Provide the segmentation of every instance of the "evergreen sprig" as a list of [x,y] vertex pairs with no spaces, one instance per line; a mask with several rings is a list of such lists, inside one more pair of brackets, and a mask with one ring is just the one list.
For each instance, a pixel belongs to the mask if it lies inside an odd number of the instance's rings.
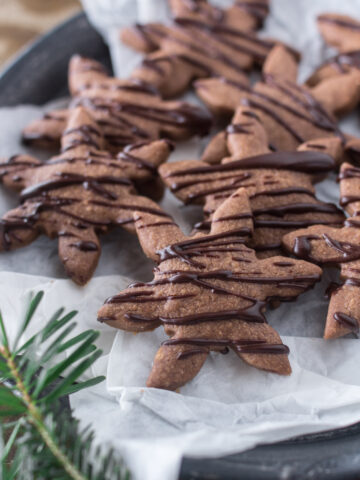
[[[116,459],[111,451],[104,455],[101,448],[93,446],[94,433],[87,428],[81,429],[78,421],[73,418],[69,409],[64,407],[64,397],[70,394],[103,381],[104,377],[97,377],[84,381],[79,381],[80,376],[98,359],[102,352],[93,344],[100,333],[90,329],[70,338],[70,336],[76,325],[72,320],[77,313],[76,310],[64,315],[64,309],[59,309],[50,319],[43,329],[21,345],[21,339],[28,327],[43,296],[43,292],[38,292],[31,300],[23,322],[14,341],[10,344],[3,319],[0,313],[0,416],[3,436],[8,438],[2,444],[2,480],[20,479],[53,480],[125,480],[130,478],[128,471],[123,467],[122,462]],[[64,358],[65,351],[68,355]]]

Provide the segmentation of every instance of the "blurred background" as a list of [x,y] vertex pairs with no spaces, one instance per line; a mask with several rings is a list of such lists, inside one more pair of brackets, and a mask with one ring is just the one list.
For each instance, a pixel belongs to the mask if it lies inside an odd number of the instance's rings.
[[81,6],[79,0],[0,0],[0,69],[6,64],[17,51],[40,35],[80,10]]

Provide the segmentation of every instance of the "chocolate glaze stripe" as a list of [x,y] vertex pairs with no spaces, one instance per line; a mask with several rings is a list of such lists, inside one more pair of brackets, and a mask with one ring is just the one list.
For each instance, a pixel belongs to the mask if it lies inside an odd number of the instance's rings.
[[315,225],[319,225],[319,223],[323,225],[342,225],[343,222],[340,220],[336,221],[332,220],[316,219],[301,219],[297,220],[289,219],[280,220],[270,219],[258,219],[254,218],[254,228],[280,228],[289,229],[304,228],[309,227]]
[[[260,219],[255,217],[265,214],[280,217],[292,213],[297,214],[310,213],[322,213],[338,215],[342,215],[342,211],[333,204],[319,203],[299,203],[258,209],[254,209],[252,214],[248,213],[224,217],[214,220],[214,222],[219,222],[227,220],[234,220],[244,218],[254,218],[254,224],[255,228],[297,228],[309,226],[320,223],[333,225],[338,224],[343,224],[342,219],[339,220],[323,219],[292,218],[279,220],[275,219]],[[205,229],[211,226],[212,221],[208,220],[196,224],[194,229]]]
[[138,105],[124,102],[118,107],[123,112],[142,118],[160,123],[164,123],[175,126],[179,128],[193,128],[195,133],[206,134],[210,126],[210,118],[204,111],[199,108],[194,107],[190,108],[190,106],[185,104],[171,110],[158,107],[147,107],[144,105]]
[[359,324],[358,320],[351,316],[342,312],[335,312],[333,316],[333,317],[336,321],[337,322],[344,327],[345,327],[353,332],[358,332],[359,330]]
[[220,218],[216,218],[213,222],[214,223],[228,221],[243,219],[251,219],[253,218],[253,214],[250,212],[244,212],[246,213],[242,213],[231,215],[225,216]]
[[45,143],[51,145],[59,143],[59,139],[60,138],[51,136],[51,135],[34,132],[27,132],[25,136],[24,134],[21,140],[24,145],[29,146],[39,141],[40,140]]
[[98,251],[99,249],[98,245],[95,243],[91,241],[80,241],[70,244],[70,246],[76,248],[81,251],[83,252]]
[[[123,166],[123,162],[135,164],[139,168],[145,168],[152,172],[156,171],[156,167],[155,167],[149,162],[144,161],[138,157],[131,155],[131,158],[121,152],[116,158],[112,157],[103,157],[93,158],[95,155],[91,150],[88,157],[77,157],[59,158],[47,163],[49,165],[68,164],[72,164],[80,162],[84,163],[87,165],[102,165],[116,169],[124,169],[127,165]],[[35,164],[28,167],[31,168],[35,168],[45,166],[42,164]],[[12,165],[16,167],[17,163]],[[1,169],[1,163],[0,166]]]
[[260,301],[248,307],[238,310],[234,310],[214,312],[207,312],[173,318],[161,317],[163,316],[149,318],[138,314],[129,313],[125,314],[125,318],[131,321],[140,322],[160,322],[167,325],[196,325],[201,323],[229,321],[239,320],[251,323],[267,323],[262,311],[266,303]]
[[156,302],[172,300],[176,300],[190,298],[191,298],[197,295],[193,294],[184,294],[178,295],[160,296],[156,296],[151,292],[146,291],[144,292],[137,292],[125,294],[116,295],[111,297],[107,299],[105,303],[108,304],[131,303],[139,303]]
[[159,64],[164,62],[169,63],[173,63],[179,60],[192,66],[197,68],[205,73],[206,76],[211,76],[216,74],[210,68],[201,62],[197,60],[195,60],[188,56],[184,54],[167,54],[169,55],[164,55],[160,57],[152,58],[145,58],[142,62],[142,66],[150,69],[156,72],[160,75],[164,75],[164,71]]
[[[213,178],[209,178],[203,179],[201,174],[198,178],[190,181],[180,182],[173,182],[170,186],[171,192],[176,192],[185,188],[205,183],[209,183],[213,181]],[[215,180],[219,182],[226,180],[234,180],[230,183],[236,187],[236,185],[244,180],[248,179],[252,176],[249,172],[244,172],[238,173],[234,172],[230,175],[226,175]],[[227,184],[223,186],[226,188],[230,185]]]
[[222,22],[224,18],[224,12],[219,8],[212,5],[207,4],[204,0],[182,0],[182,3],[192,12],[200,13],[202,16],[206,17],[209,21],[218,22]]
[[306,152],[277,152],[249,157],[223,164],[216,165],[202,166],[174,171],[168,174],[166,178],[181,175],[188,175],[200,173],[213,173],[227,171],[233,171],[239,168],[243,169],[245,168],[249,169],[254,168],[258,169],[262,168],[267,169],[275,168],[308,173],[323,173],[331,171],[335,168],[335,162],[333,158],[326,154],[319,152]]
[[[304,101],[304,107],[309,115],[307,115],[289,105],[261,92],[252,89],[244,84],[222,77],[221,80],[239,90],[253,96],[257,97],[260,101],[264,101],[294,116],[312,124],[321,129],[333,131],[343,137],[336,124],[315,100],[311,97],[310,93],[306,92],[306,96]],[[291,134],[295,138],[302,144],[303,140],[296,130],[289,126],[288,122],[280,116],[280,114],[274,112],[270,107],[256,101],[251,98],[244,98],[244,102],[247,103],[254,108],[258,108],[271,117]],[[303,95],[305,95],[305,90],[302,90]],[[299,87],[294,84],[293,87]]]
[[[269,75],[266,78],[266,83],[289,97],[293,101],[304,109],[310,116],[309,117],[303,113],[296,110],[289,106],[284,105],[280,102],[272,99],[273,102],[280,103],[282,107],[302,119],[312,122],[314,126],[316,126],[322,129],[335,132],[341,136],[343,136],[341,132],[338,129],[336,121],[326,112],[322,106],[310,93],[310,92],[301,86],[291,82],[286,82],[287,87],[275,80],[273,76]],[[295,93],[291,90],[295,90]]]
[[134,204],[126,204],[110,203],[102,201],[95,200],[91,200],[90,203],[94,205],[103,206],[107,207],[120,209],[125,210],[137,211],[141,212],[148,213],[162,217],[166,217],[171,218],[170,215],[163,211],[159,209],[152,208]]
[[[85,229],[91,226],[101,229],[107,228],[111,225],[111,221],[101,221],[88,218],[82,217],[71,212],[63,209],[63,207],[71,206],[75,203],[81,201],[79,199],[52,197],[42,195],[34,199],[34,209],[28,214],[21,217],[14,217],[0,220],[0,237],[3,249],[11,249],[11,238],[15,230],[30,229],[36,231],[38,221],[42,212],[50,210],[54,211],[63,216],[72,218],[77,221],[76,228]],[[117,204],[105,202],[91,201],[94,205],[104,206],[112,208],[149,213],[163,217],[169,217],[169,215],[161,210],[154,209],[135,204],[131,205],[125,204]],[[129,219],[123,220],[119,219],[116,223],[120,225],[133,222],[133,218]]]
[[267,3],[247,1],[245,0],[237,0],[234,4],[234,6],[240,8],[245,11],[249,13],[258,20],[258,26],[260,27],[265,19],[269,12],[269,7]]
[[118,158],[123,161],[135,164],[138,168],[143,168],[155,173],[157,170],[156,166],[150,162],[147,161],[140,158],[129,153],[126,149],[118,155]]
[[[256,198],[260,196],[279,196],[295,194],[301,194],[308,195],[315,198],[315,194],[314,191],[308,189],[303,187],[284,187],[286,188],[275,189],[260,191],[250,195],[249,196],[250,199]],[[211,209],[207,209],[203,211],[210,216],[215,210]],[[232,198],[236,198],[239,196],[235,193]],[[223,198],[227,198],[229,196],[224,194]],[[215,196],[215,198],[220,198],[219,196]]]
[[[356,287],[360,288],[360,279],[359,279],[352,277],[348,277],[344,283],[344,285]],[[358,269],[354,269],[351,268],[347,269],[351,271],[355,270],[356,271]]]
[[359,202],[360,200],[360,195],[350,195],[346,196],[341,196],[340,198],[340,202],[339,202],[341,206],[345,207],[350,204],[355,202]]
[[23,190],[20,195],[21,202],[22,201],[44,194],[53,190],[75,185],[83,185],[84,189],[89,189],[102,196],[114,200],[118,197],[114,193],[107,190],[101,184],[115,185],[132,186],[132,182],[128,178],[109,176],[100,176],[94,177],[83,175],[63,172],[58,174],[58,178],[54,178],[31,186]]
[[91,125],[84,124],[77,127],[71,128],[64,130],[63,135],[65,136],[74,134],[78,134],[81,136],[88,137],[86,138],[91,138],[91,134],[101,138],[101,134],[98,130],[98,129]]
[[274,42],[267,40],[262,39],[256,36],[253,32],[249,32],[231,27],[222,24],[212,25],[195,19],[176,17],[176,23],[183,26],[189,26],[201,29],[213,34],[215,34],[216,39],[219,39],[219,34],[223,34],[240,38],[240,39],[244,39],[248,42],[266,49],[269,50],[274,46]]
[[324,240],[327,246],[335,250],[341,254],[341,256],[326,258],[326,263],[340,263],[354,261],[360,259],[360,246],[349,242],[336,240],[325,233],[318,235],[303,235],[295,238],[293,250],[298,257],[317,263],[317,262],[311,254],[312,246],[310,241],[317,241]]
[[355,178],[360,178],[360,168],[352,167],[351,168],[347,168],[341,171],[339,175],[338,176],[338,180],[350,179]]
[[63,122],[67,120],[67,116],[66,113],[58,112],[59,111],[55,111],[51,112],[48,112],[43,115],[43,119],[47,120],[51,120]]
[[[202,347],[207,347],[211,349],[219,347],[228,347],[235,350],[239,353],[248,354],[282,354],[289,355],[289,349],[286,345],[280,344],[270,344],[265,341],[245,339],[222,339],[200,338],[176,338],[167,340],[162,343],[162,346],[191,345]],[[179,358],[181,358],[180,354]]]
[[346,71],[345,67],[352,67],[360,70],[360,50],[356,50],[350,52],[342,53],[338,55],[331,58],[325,62],[325,64],[331,65],[335,68],[341,73],[345,73]]
[[[153,96],[159,96],[159,93],[156,87],[138,79],[130,79],[129,83],[121,85],[116,84],[112,83],[96,83],[96,88],[103,90],[112,91],[126,91],[134,93],[139,94],[139,93]],[[88,90],[93,88],[93,84],[84,84],[80,91]],[[62,117],[63,121],[66,118]]]
[[[229,47],[233,51],[239,52],[264,60],[269,50],[273,47],[273,43],[258,38],[251,32],[245,32],[219,24],[217,25],[211,25],[207,23],[187,18],[178,17],[174,20],[188,39],[180,38],[172,33],[169,29],[165,32],[154,25],[137,25],[136,30],[144,34],[149,38],[150,35],[157,36],[161,39],[166,38],[179,45],[186,48],[191,52],[195,52],[205,59],[210,57],[233,69],[238,72],[243,72],[242,66],[233,61],[233,57],[228,54],[222,53],[221,46]],[[211,42],[205,49],[201,41],[193,42],[194,35],[194,31],[210,36]],[[232,42],[228,37],[234,37],[238,39],[245,39],[247,43]]]
[[229,134],[250,134],[251,132],[244,127],[251,127],[253,124],[249,122],[247,123],[239,123],[233,124],[235,123],[230,124],[226,129],[226,133]]
[[[157,123],[171,125],[177,128],[192,129],[194,134],[203,135],[207,133],[211,125],[211,118],[208,113],[198,107],[191,106],[182,102],[177,108],[169,109],[139,104],[106,99],[105,97],[80,97],[73,100],[72,105],[75,106],[80,105],[93,110],[106,110],[109,116],[119,122],[119,126],[122,124],[129,129],[133,135],[133,138],[140,137],[139,139],[150,138],[149,132],[141,129],[127,119],[128,115],[137,117]],[[98,123],[103,125],[108,124],[108,120]]]
[[244,188],[248,185],[244,185],[241,183],[249,177],[245,174],[238,177],[234,176],[234,181],[229,185],[225,185],[217,187],[210,188],[196,193],[189,193],[186,198],[185,203],[190,203],[202,197],[219,193],[228,192],[230,197],[231,193],[239,188],[239,186],[243,186]]
[[320,103],[305,89],[299,85],[291,82],[287,82],[287,86],[276,81],[273,76],[267,74],[266,83],[286,95],[301,107],[308,112],[313,120],[315,125],[326,130],[332,131],[336,131],[338,135],[343,137],[343,135],[338,128],[335,120],[329,116]]
[[91,71],[100,73],[104,75],[104,76],[108,76],[108,73],[105,67],[97,62],[88,59],[87,63],[82,63],[77,65],[77,72],[80,73]]
[[360,228],[360,220],[357,220],[353,218],[348,218],[344,223],[345,226],[347,227]]
[[149,30],[146,25],[142,25],[138,23],[137,23],[132,30],[137,33],[139,37],[143,40],[150,50],[155,50],[158,48],[158,44],[152,40],[152,39],[149,33]]
[[276,123],[282,127],[292,136],[300,143],[304,143],[304,138],[291,126],[289,122],[284,119],[275,111],[264,104],[265,103],[255,101],[250,98],[244,101],[244,103],[252,108],[262,111],[266,115],[273,119]]
[[0,219],[0,232],[1,244],[5,251],[11,249],[12,237],[12,232],[21,229],[33,230],[33,225],[22,220],[22,219],[13,218],[11,219]]
[[141,225],[137,227],[138,231],[139,229],[150,228],[164,226],[175,226],[177,225],[173,222],[167,222],[163,221],[165,222],[160,222],[148,224]]
[[269,207],[254,209],[252,214],[256,216],[265,214],[270,215],[282,217],[283,216],[290,213],[300,214],[305,213],[312,213],[314,212],[334,214],[340,214],[344,213],[334,204],[330,203],[306,203],[298,202],[298,203]]
[[312,197],[316,197],[314,191],[312,191],[306,188],[302,187],[285,187],[287,188],[274,189],[262,191],[256,193],[251,195],[250,196],[251,199],[256,198],[260,196],[278,196],[294,194],[303,194],[308,195]]
[[228,282],[245,283],[265,285],[275,285],[279,287],[285,287],[306,290],[315,281],[320,279],[319,275],[284,275],[277,277],[264,277],[247,275],[242,272],[235,272],[218,270],[204,273],[193,271],[178,271],[169,277],[152,281],[146,284],[134,284],[129,287],[134,288],[146,286],[152,287],[164,285],[187,284],[193,284],[209,289],[216,294],[226,294],[238,297],[255,303],[258,301],[252,297],[237,293],[220,286],[208,282],[208,280],[220,280],[226,283]]
[[360,24],[354,21],[347,20],[330,17],[329,17],[325,15],[320,15],[317,20],[320,22],[334,24],[341,27],[347,28],[351,30],[360,30]]
[[239,237],[241,238],[240,243],[244,243],[243,237],[247,236],[252,232],[247,228],[241,228],[239,229],[231,230],[227,232],[223,232],[218,234],[194,238],[165,247],[157,252],[161,261],[176,257],[179,258],[185,262],[202,268],[204,267],[201,263],[191,260],[190,255],[194,252],[194,248],[196,254],[204,254],[211,248],[213,240],[224,239],[228,239],[232,237],[236,237],[236,239],[231,240],[230,243],[239,243]]

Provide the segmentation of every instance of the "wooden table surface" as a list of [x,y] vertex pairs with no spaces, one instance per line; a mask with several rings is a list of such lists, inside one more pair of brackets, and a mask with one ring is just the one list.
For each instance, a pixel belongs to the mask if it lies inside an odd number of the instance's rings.
[[55,26],[81,9],[80,0],[0,0],[0,69],[17,53],[17,51],[43,33]]

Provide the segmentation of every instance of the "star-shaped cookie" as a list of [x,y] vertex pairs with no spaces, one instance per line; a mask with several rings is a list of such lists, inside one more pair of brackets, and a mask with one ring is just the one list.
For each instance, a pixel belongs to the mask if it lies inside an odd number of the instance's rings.
[[180,94],[189,87],[195,79],[222,76],[230,80],[248,82],[246,72],[263,63],[275,42],[258,37],[254,30],[260,26],[268,13],[268,0],[235,1],[229,8],[222,9],[214,6],[206,0],[169,0],[174,19],[172,26],[159,23],[152,23],[125,28],[121,33],[122,41],[137,50],[147,54],[141,65],[132,73],[132,77],[155,86],[164,97],[173,97]]
[[274,150],[294,150],[302,143],[316,138],[329,137],[336,135],[345,142],[345,135],[340,131],[336,121],[337,117],[354,109],[359,102],[360,90],[360,72],[354,71],[338,76],[324,79],[313,87],[296,84],[297,64],[295,57],[284,47],[280,45],[274,47],[268,56],[263,68],[263,80],[250,87],[247,83],[229,80],[224,77],[203,79],[194,82],[197,93],[214,114],[220,116],[232,114],[239,104],[248,105],[259,117],[269,137],[269,146]]
[[[140,332],[152,330],[162,325],[170,338],[163,343],[156,354],[151,372],[147,382],[147,386],[174,390],[191,380],[199,371],[211,351],[226,353],[230,349],[251,366],[271,372],[286,375],[291,373],[287,347],[283,345],[279,336],[267,323],[263,313],[267,302],[277,300],[289,301],[310,288],[318,281],[321,273],[320,268],[307,262],[281,257],[258,260],[254,251],[245,246],[245,240],[252,229],[251,212],[246,193],[243,189],[239,189],[217,209],[213,216],[210,233],[186,237],[176,224],[165,223],[163,217],[152,213],[142,212],[134,213],[137,231],[144,253],[159,263],[154,270],[154,280],[148,283],[135,283],[117,295],[108,299],[98,314],[98,319],[113,327],[132,332]],[[236,214],[240,211],[245,213],[240,219]]]
[[338,49],[340,53],[327,59],[321,66],[317,68],[307,81],[307,85],[314,87],[329,78],[340,77],[349,73],[359,74],[360,70],[360,21],[345,15],[330,13],[325,13],[318,16],[317,21],[318,27],[324,39],[327,44]]
[[343,228],[333,228],[321,225],[295,231],[285,236],[283,240],[285,248],[299,257],[319,264],[340,266],[341,270],[341,276],[343,283],[330,290],[330,301],[324,336],[327,339],[339,337],[359,330],[360,320],[359,290],[360,284],[360,176],[360,169],[346,162],[341,168],[339,179],[340,178],[341,203],[351,216],[345,222]]
[[[335,167],[335,163],[341,159],[343,150],[341,140],[337,137],[327,137],[303,144],[299,147],[297,152],[271,152],[268,147],[268,136],[257,114],[247,107],[239,107],[231,124],[226,131],[215,137],[203,157],[207,162],[195,160],[182,161],[161,165],[159,171],[162,179],[175,195],[186,204],[192,203],[204,205],[205,221],[196,226],[206,230],[211,224],[212,216],[218,207],[239,187],[243,187],[248,194],[254,221],[255,230],[249,244],[261,256],[275,255],[279,252],[283,235],[295,229],[320,223],[330,225],[341,226],[344,219],[343,212],[334,205],[316,199],[313,183]],[[217,163],[222,154],[221,163]]]
[[76,55],[70,60],[69,69],[69,89],[73,97],[68,110],[57,110],[46,113],[42,119],[35,121],[25,128],[23,132],[23,139],[25,143],[39,146],[58,146],[62,133],[65,129],[69,114],[75,106],[84,106],[89,110],[101,129],[104,136],[106,149],[117,152],[129,144],[163,138],[176,140],[188,138],[194,135],[202,135],[207,133],[211,124],[211,117],[202,109],[189,103],[181,101],[164,101],[159,95],[154,88],[135,79],[123,80],[109,76],[99,62]]
[[62,153],[52,158],[45,164],[27,155],[17,155],[0,164],[0,174],[3,182],[7,187],[20,192],[21,205],[6,213],[0,221],[0,251],[23,247],[35,240],[38,235],[43,233],[52,238],[57,237],[59,244],[59,256],[69,277],[78,284],[83,285],[91,278],[99,259],[101,250],[98,234],[106,232],[113,226],[120,225],[130,231],[134,231],[133,211],[151,212],[162,216],[164,221],[169,221],[166,216],[152,200],[137,194],[133,182],[139,184],[153,178],[157,166],[168,158],[170,146],[166,140],[133,145],[115,157],[103,150],[104,140],[96,123],[84,108],[80,107],[72,110],[65,130],[62,137]]

